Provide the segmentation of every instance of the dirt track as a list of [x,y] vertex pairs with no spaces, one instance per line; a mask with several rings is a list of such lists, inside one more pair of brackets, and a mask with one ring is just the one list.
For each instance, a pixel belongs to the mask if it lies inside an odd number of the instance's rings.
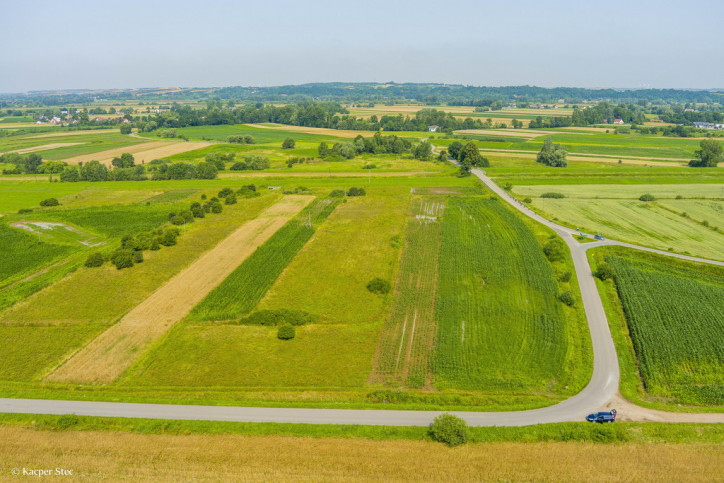
[[256,218],[246,223],[174,277],[126,315],[118,322],[89,343],[48,376],[45,380],[59,382],[111,383],[129,367],[156,341],[161,337],[231,273],[250,255],[290,219],[312,201],[313,197],[292,195],[283,198]]

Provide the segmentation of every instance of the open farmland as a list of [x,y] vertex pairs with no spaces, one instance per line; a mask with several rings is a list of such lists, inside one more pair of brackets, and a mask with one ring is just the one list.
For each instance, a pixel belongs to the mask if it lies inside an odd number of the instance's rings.
[[[695,184],[619,185],[612,184],[592,185],[520,185],[512,188],[520,198],[533,197],[532,206],[548,216],[589,233],[600,233],[609,238],[692,255],[724,260],[724,202],[722,198],[722,184],[714,183]],[[638,197],[645,193],[654,195],[658,201],[650,202],[639,201]],[[545,193],[560,193],[567,197],[561,199],[540,197]]]
[[409,189],[403,186],[372,188],[366,196],[349,198],[332,212],[277,279],[255,310],[300,310],[318,317],[318,322],[297,327],[294,340],[279,341],[275,327],[252,325],[222,325],[196,324],[192,321],[181,322],[168,336],[131,374],[126,383],[130,385],[154,386],[158,385],[171,386],[263,387],[278,390],[290,387],[323,388],[363,388],[371,372],[381,324],[387,314],[392,297],[373,294],[365,286],[373,277],[393,278],[399,250],[390,244],[391,237],[402,233],[408,211]]
[[52,381],[110,382],[115,379],[153,343],[189,312],[200,300],[233,271],[235,267],[283,225],[290,217],[299,212],[312,198],[301,196],[289,196],[271,206],[257,218],[245,224],[206,253],[123,317],[120,321],[74,355],[46,378]]
[[539,243],[528,227],[496,199],[451,198],[448,202],[443,220],[435,317],[438,322],[437,342],[433,362],[436,387],[474,388],[495,391],[562,391],[571,384],[580,385],[583,381],[577,380],[576,356],[569,349],[570,328],[565,307],[557,298],[559,289],[550,264],[544,256]]
[[285,268],[316,231],[315,227],[325,220],[338,204],[340,199],[324,199],[315,201],[311,206],[276,232],[218,286],[198,305],[189,313],[189,320],[223,320],[236,319],[249,313],[257,304]]
[[724,406],[724,380],[722,376],[724,356],[724,271],[712,268],[708,273],[659,258],[640,260],[631,257],[607,256],[606,260],[613,268],[616,286],[627,321],[641,376],[647,394],[685,404]]
[[395,286],[395,298],[393,307],[382,331],[376,357],[376,366],[370,381],[396,380],[409,387],[420,387],[431,382],[431,358],[437,330],[437,325],[434,317],[441,224],[445,203],[444,197],[423,197],[412,201],[412,213],[407,225],[404,250]]

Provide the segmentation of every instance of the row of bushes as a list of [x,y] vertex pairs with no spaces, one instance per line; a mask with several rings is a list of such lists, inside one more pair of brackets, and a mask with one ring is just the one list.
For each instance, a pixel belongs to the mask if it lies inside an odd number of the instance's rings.
[[366,196],[366,189],[359,187],[350,187],[347,191],[340,189],[335,189],[330,192],[329,196],[335,198],[339,198],[347,196],[349,197],[362,196]]
[[295,327],[318,322],[319,317],[313,314],[298,310],[286,309],[279,309],[275,310],[263,310],[253,313],[237,322],[242,325],[257,325],[274,327],[278,327],[277,333],[277,337],[282,340],[289,340],[294,338],[296,334]]
[[121,240],[121,247],[112,252],[107,259],[101,252],[96,252],[89,255],[85,262],[85,266],[90,268],[101,267],[107,260],[115,265],[117,269],[130,268],[135,264],[143,262],[143,250],[149,250],[156,251],[160,249],[164,246],[172,246],[177,243],[177,239],[180,233],[177,227],[168,227],[166,228],[160,228],[151,232],[142,233],[135,236],[125,235]]

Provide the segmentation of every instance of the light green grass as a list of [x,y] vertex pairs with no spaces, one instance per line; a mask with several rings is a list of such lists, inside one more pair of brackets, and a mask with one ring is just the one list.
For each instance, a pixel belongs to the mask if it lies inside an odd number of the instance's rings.
[[550,185],[514,186],[513,191],[520,196],[537,197],[546,192],[559,192],[570,198],[591,199],[638,199],[641,194],[652,194],[657,198],[675,198],[679,196],[686,198],[719,198],[724,200],[724,183],[690,184],[658,184],[651,184],[617,185],[603,184]]

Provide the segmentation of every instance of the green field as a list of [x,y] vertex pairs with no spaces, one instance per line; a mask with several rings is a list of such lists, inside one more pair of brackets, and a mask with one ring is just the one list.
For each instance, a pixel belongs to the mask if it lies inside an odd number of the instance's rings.
[[317,228],[337,206],[339,199],[322,199],[314,202],[309,208],[285,225],[260,247],[198,305],[193,309],[188,318],[195,321],[208,320],[225,320],[236,319],[249,313],[257,304],[297,253],[313,235]]
[[74,247],[70,245],[48,243],[41,241],[39,236],[27,232],[18,228],[13,228],[4,223],[0,223],[0,244],[3,248],[0,252],[0,287],[6,285],[9,278],[16,279],[21,275],[30,273],[37,269],[64,257],[75,251]]
[[624,310],[645,390],[651,396],[668,399],[675,403],[724,406],[724,346],[722,336],[724,332],[724,271],[711,269],[711,273],[675,265],[665,260],[639,260],[630,257],[608,256],[606,260],[614,270],[616,287]]
[[528,227],[496,200],[450,199],[443,220],[435,317],[438,321],[437,346],[433,357],[436,387],[477,388],[504,391],[559,391],[569,384],[576,373],[568,348],[568,326],[564,306],[557,298],[559,289],[550,264],[544,256],[540,245]]

